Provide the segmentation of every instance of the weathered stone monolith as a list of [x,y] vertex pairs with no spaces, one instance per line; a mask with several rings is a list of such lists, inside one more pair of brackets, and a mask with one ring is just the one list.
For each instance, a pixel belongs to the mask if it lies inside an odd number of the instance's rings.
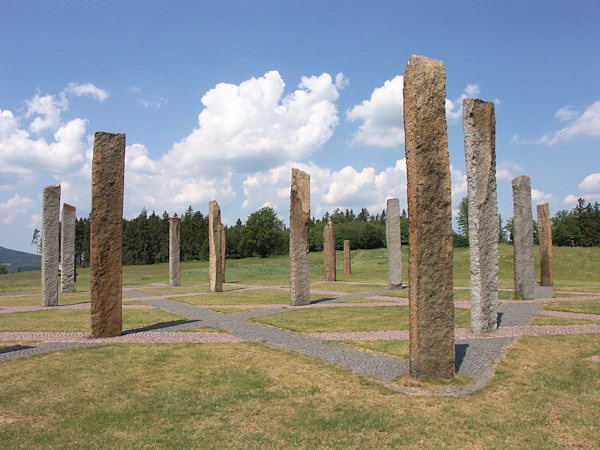
[[350,240],[344,240],[343,248],[344,252],[344,274],[347,275],[351,275],[351,244]]
[[415,378],[431,376],[447,378],[453,376],[455,369],[453,280],[453,235],[451,221],[450,167],[445,112],[445,70],[443,62],[413,55],[409,60],[404,76],[404,113],[409,229],[409,327],[410,375]]
[[387,199],[386,210],[386,231],[387,255],[389,286],[390,289],[396,289],[402,287],[402,266],[401,243],[401,232],[400,215],[399,198]]
[[222,282],[225,283],[226,255],[226,230],[224,226],[222,224],[221,229],[221,272]]
[[514,215],[514,282],[515,296],[524,300],[529,300],[534,299],[534,252],[533,229],[532,207],[530,177],[526,175],[522,175],[512,180]]
[[75,235],[76,209],[73,205],[63,204],[61,219],[61,292],[72,292],[75,286]]
[[308,254],[309,250],[310,193],[310,177],[307,173],[292,167],[291,183],[290,206],[290,243],[289,247],[290,257],[290,304],[293,306],[306,305],[310,304],[310,275]]
[[43,187],[42,235],[42,247],[41,270],[42,292],[42,306],[58,306],[58,279],[59,257],[59,223],[61,186],[58,184]]
[[537,217],[539,233],[540,261],[541,283],[542,286],[553,286],[553,260],[552,233],[548,202],[544,204],[537,205]]
[[122,335],[122,256],[124,173],[126,138],[124,133],[96,132],[94,144],[92,167],[92,204],[90,226],[90,277],[91,299],[91,323],[92,337],[108,337]]
[[171,286],[180,286],[180,225],[181,221],[179,217],[169,217],[169,277]]
[[323,232],[324,252],[324,261],[325,281],[336,281],[336,258],[335,235],[334,225],[330,220],[325,227]]
[[221,214],[219,204],[214,200],[209,201],[209,289],[210,292],[222,292],[222,266],[221,257],[222,253],[221,246]]
[[468,222],[470,253],[471,291],[471,328],[473,333],[485,333],[497,329],[498,285],[498,244],[499,228],[497,204],[495,148],[495,122],[494,103],[477,99],[463,99],[463,120],[466,167],[468,187]]

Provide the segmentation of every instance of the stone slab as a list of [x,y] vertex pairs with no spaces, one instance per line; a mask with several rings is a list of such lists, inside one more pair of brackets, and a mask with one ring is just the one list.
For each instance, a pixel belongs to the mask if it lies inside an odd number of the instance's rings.
[[53,185],[45,186],[43,190],[42,231],[42,246],[41,269],[42,293],[42,306],[58,306],[58,280],[59,258],[59,227],[60,205],[61,185]]
[[226,259],[226,231],[225,227],[221,224],[221,276],[223,284],[226,280],[225,281]]
[[540,284],[543,286],[553,286],[553,255],[552,230],[548,203],[537,205],[537,216],[539,235],[540,261],[540,268],[541,280]]
[[209,292],[223,292],[222,284],[223,282],[222,278],[221,245],[221,213],[219,205],[214,199],[209,202],[209,266]]
[[122,258],[124,174],[126,138],[124,133],[95,132],[92,168],[92,204],[90,226],[90,277],[91,299],[91,327],[92,337],[108,337],[122,335]]
[[347,275],[351,275],[351,244],[350,240],[344,240],[343,248],[344,254],[344,274]]
[[495,111],[494,103],[477,99],[468,98],[463,100],[463,121],[465,154],[468,189],[468,216],[470,255],[471,289],[471,328],[473,333],[486,333],[497,329],[498,287],[498,247],[499,227],[497,202],[495,139]]
[[448,378],[454,375],[455,367],[453,281],[453,236],[451,220],[450,166],[445,113],[446,85],[444,62],[413,55],[409,60],[404,76],[404,116],[409,227],[409,324],[410,374],[413,378],[436,377]]
[[63,204],[61,222],[61,292],[72,292],[75,286],[75,237],[76,207],[65,203]]
[[169,217],[169,277],[171,286],[180,286],[180,227],[181,221],[179,217]]
[[522,175],[512,180],[514,215],[514,284],[516,297],[525,300],[529,300],[534,299],[534,286],[535,282],[534,267],[534,252],[533,229],[532,206],[530,177],[526,175]]
[[389,289],[395,289],[402,287],[402,258],[401,235],[400,208],[398,197],[391,199],[387,199],[386,206],[386,231],[387,253],[388,275]]
[[323,232],[324,252],[324,261],[325,281],[336,281],[336,260],[335,237],[335,230],[334,225],[330,220],[325,227]]
[[290,257],[290,305],[295,306],[310,304],[310,274],[308,254],[309,250],[310,197],[310,175],[296,168],[292,168],[290,196],[290,243],[289,247]]

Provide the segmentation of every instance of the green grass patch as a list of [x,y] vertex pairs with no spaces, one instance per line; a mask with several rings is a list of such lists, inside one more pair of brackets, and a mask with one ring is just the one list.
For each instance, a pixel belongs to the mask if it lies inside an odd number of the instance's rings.
[[579,301],[557,302],[545,302],[543,309],[545,310],[558,311],[578,313],[587,314],[600,314],[600,299],[598,300],[585,300]]
[[208,308],[212,311],[224,314],[230,314],[248,311],[253,311],[257,309],[255,308]]
[[351,293],[369,292],[375,290],[387,289],[387,285],[365,284],[356,284],[334,283],[314,283],[311,285],[311,289],[327,290],[331,291]]
[[[408,306],[370,306],[366,307],[330,308],[303,309],[271,314],[250,319],[255,322],[286,330],[303,332],[346,331],[387,331],[408,329]],[[460,328],[470,326],[470,311],[462,309],[455,309],[455,326]]]
[[407,361],[409,360],[409,345],[408,340],[348,340],[346,341],[337,341],[335,344],[347,346],[355,348],[397,357],[401,358]]
[[[45,310],[41,311],[24,312],[0,314],[0,331],[6,332],[21,331],[35,332],[39,331],[58,332],[89,332],[91,327],[91,321],[90,310]],[[186,319],[182,316],[158,309],[148,310],[123,310],[123,330],[139,328]]]
[[[41,306],[41,295],[36,295],[32,296],[4,296],[0,297],[0,306]],[[90,293],[78,293],[66,293],[65,294],[59,293],[58,299],[59,305],[64,305],[80,303],[90,302]]]
[[350,299],[339,302],[342,303],[381,303],[392,302],[395,300],[391,297],[390,300],[380,299],[360,298],[356,298],[354,299]]
[[565,318],[549,316],[540,315],[536,315],[532,321],[532,325],[538,326],[549,325],[576,325],[593,324],[598,323],[593,321],[581,319]]
[[[203,292],[207,292],[209,289],[208,283],[194,286],[177,286],[169,287],[137,288],[136,290],[147,294],[152,296],[187,293]],[[224,287],[224,290],[228,290],[228,289]]]
[[598,295],[596,293],[586,292],[577,292],[576,294],[560,292],[554,291],[551,297],[554,298],[565,298],[582,296],[586,297],[588,296],[593,297]]
[[[290,300],[290,295],[288,292],[279,290],[252,290],[254,291],[236,292],[227,292],[175,298],[172,300],[193,305],[242,305],[246,304],[250,305],[255,304],[289,304]],[[321,294],[311,294],[311,299],[316,300],[324,298],[329,298],[329,296]]]

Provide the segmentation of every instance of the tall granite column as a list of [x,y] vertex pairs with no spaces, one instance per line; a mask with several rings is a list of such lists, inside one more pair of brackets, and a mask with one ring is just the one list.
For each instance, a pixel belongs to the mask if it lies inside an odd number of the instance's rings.
[[226,230],[225,228],[222,224],[220,228],[221,234],[221,275],[222,281],[224,284],[225,280],[226,258]]
[[537,217],[539,233],[540,260],[541,282],[541,286],[553,286],[553,260],[552,233],[548,202],[544,204],[537,205]]
[[209,292],[223,292],[222,285],[221,238],[221,233],[220,229],[221,225],[221,214],[219,204],[214,200],[209,201],[209,227],[208,231],[209,235]]
[[335,235],[334,225],[330,220],[325,227],[323,232],[324,252],[324,261],[325,281],[336,281],[336,258]]
[[389,289],[396,289],[402,287],[402,267],[401,244],[401,232],[400,215],[399,198],[387,199],[386,210],[386,231],[387,253],[388,272],[389,284]]
[[73,205],[63,204],[61,222],[61,292],[69,292],[73,290],[75,286],[75,235],[76,209]]
[[463,120],[466,167],[468,187],[468,218],[470,253],[471,291],[471,328],[474,333],[485,333],[497,329],[498,285],[498,245],[499,227],[497,205],[495,150],[495,122],[494,103],[471,98],[463,100]]
[[58,306],[58,276],[59,254],[59,223],[61,186],[58,184],[43,187],[42,235],[42,249],[41,270],[42,292],[42,306]]
[[344,274],[347,275],[351,275],[351,244],[350,240],[344,240],[343,248],[344,252]]
[[291,180],[290,203],[290,243],[289,247],[290,257],[290,304],[293,306],[306,305],[310,304],[310,280],[309,257],[309,231],[310,209],[310,176],[306,173],[296,168],[292,168]]
[[179,217],[169,217],[169,278],[171,286],[180,286],[180,225],[181,221]]
[[95,132],[92,168],[92,204],[90,226],[90,277],[91,299],[91,325],[92,337],[109,337],[121,335],[122,331],[122,268],[123,208],[125,154],[126,139],[125,134],[119,133]]
[[430,376],[447,378],[453,376],[455,369],[453,280],[453,235],[451,221],[450,167],[445,112],[445,70],[443,62],[413,55],[409,59],[404,76],[404,113],[409,229],[409,325],[410,375],[416,379]]
[[534,299],[534,252],[533,229],[532,207],[530,177],[526,175],[522,175],[512,180],[514,215],[514,280],[515,296],[524,300],[529,300]]

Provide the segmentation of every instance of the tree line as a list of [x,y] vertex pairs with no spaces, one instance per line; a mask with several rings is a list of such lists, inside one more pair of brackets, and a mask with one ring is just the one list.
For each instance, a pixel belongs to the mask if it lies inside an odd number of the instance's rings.
[[[587,203],[584,198],[579,198],[575,207],[570,210],[560,210],[551,218],[552,236],[553,245],[562,246],[580,246],[587,247],[600,246],[600,206],[599,202]],[[455,246],[461,246],[468,247],[468,200],[466,196],[461,202],[457,219],[458,231],[455,235]],[[499,242],[513,243],[514,217],[509,218],[503,226],[502,216],[499,215]],[[533,219],[533,227],[534,243],[539,245],[539,231],[537,222]]]

